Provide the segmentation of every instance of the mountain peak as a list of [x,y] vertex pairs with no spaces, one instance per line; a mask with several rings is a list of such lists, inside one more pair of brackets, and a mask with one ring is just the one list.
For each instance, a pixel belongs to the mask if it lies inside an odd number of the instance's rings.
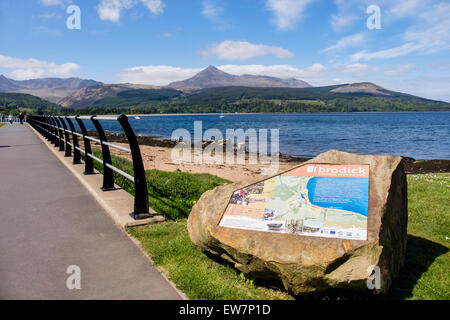
[[203,70],[203,71],[210,70],[216,71],[220,71],[218,68],[212,65],[209,65],[208,67]]
[[239,76],[230,74],[223,71],[214,66],[210,65],[191,78],[181,81],[174,82],[169,84],[168,87],[186,91],[198,90],[201,89],[214,87],[237,86],[260,87],[292,87],[299,88],[310,87],[310,85],[304,81],[291,78],[292,79],[282,79],[274,77],[257,75],[243,75]]
[[214,66],[211,65],[209,66],[198,73],[196,76],[201,75],[215,75],[213,76],[222,75],[226,75],[231,76],[231,75],[221,70]]

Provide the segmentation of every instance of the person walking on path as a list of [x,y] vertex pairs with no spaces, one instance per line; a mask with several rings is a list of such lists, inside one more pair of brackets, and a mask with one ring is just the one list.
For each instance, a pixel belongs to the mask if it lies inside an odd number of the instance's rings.
[[24,116],[23,112],[20,112],[19,116],[20,124],[23,125]]
[[10,123],[11,127],[13,122],[13,118],[12,114],[9,114],[8,119]]

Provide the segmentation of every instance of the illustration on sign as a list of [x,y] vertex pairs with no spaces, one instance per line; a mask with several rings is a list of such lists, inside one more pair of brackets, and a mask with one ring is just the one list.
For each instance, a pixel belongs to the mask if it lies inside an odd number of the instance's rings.
[[260,231],[345,239],[362,240],[367,240],[367,226],[369,179],[369,165],[344,165],[308,164],[234,192],[220,222],[219,226],[242,229]]

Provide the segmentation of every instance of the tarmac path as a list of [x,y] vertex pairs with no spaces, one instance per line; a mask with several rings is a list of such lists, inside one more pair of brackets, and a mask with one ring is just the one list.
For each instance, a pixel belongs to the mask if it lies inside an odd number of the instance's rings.
[[[118,228],[104,210],[69,170],[65,167],[36,135],[27,124],[14,123],[0,128],[0,299],[182,299],[178,293],[151,263],[124,232]],[[66,282],[69,277],[72,281],[76,275],[73,270],[69,275],[66,270],[73,265],[80,267],[80,289],[68,289]]]

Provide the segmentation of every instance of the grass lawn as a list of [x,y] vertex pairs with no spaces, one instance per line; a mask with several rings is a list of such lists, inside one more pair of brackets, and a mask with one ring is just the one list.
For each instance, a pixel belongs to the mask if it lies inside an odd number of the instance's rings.
[[[405,265],[390,291],[383,299],[450,299],[450,278],[448,274],[450,267],[449,240],[445,237],[450,237],[450,174],[408,175],[408,198],[409,204],[408,245]],[[186,227],[186,218],[159,224],[129,229],[129,233],[140,241],[142,245],[152,258],[155,264],[162,267],[179,289],[186,293],[189,298],[194,299],[291,299],[294,298],[280,290],[256,285],[233,268],[225,264],[219,263],[196,249],[190,241]],[[336,292],[331,294],[322,294],[308,298],[321,299],[359,299],[368,297],[352,293]]]
[[6,125],[6,123],[0,123],[0,128]]
[[[231,266],[197,250],[190,240],[186,227],[186,218],[194,204],[203,192],[228,181],[208,174],[191,174],[180,172],[167,172],[150,169],[147,173],[150,202],[150,206],[168,218],[168,222],[128,229],[129,234],[137,238],[157,266],[163,269],[171,280],[191,299],[294,299],[290,295],[275,286],[263,285],[246,277]],[[408,234],[408,244],[405,264],[388,295],[374,299],[450,299],[450,277],[447,273],[450,269],[450,173],[440,174],[408,175],[408,203],[409,211]],[[307,299],[369,299],[375,297],[362,295],[358,293],[336,291],[307,297]],[[113,164],[131,173],[131,164],[126,160],[113,157]],[[132,193],[132,186],[125,178],[117,177],[117,183]],[[98,164],[97,169],[102,169]]]

